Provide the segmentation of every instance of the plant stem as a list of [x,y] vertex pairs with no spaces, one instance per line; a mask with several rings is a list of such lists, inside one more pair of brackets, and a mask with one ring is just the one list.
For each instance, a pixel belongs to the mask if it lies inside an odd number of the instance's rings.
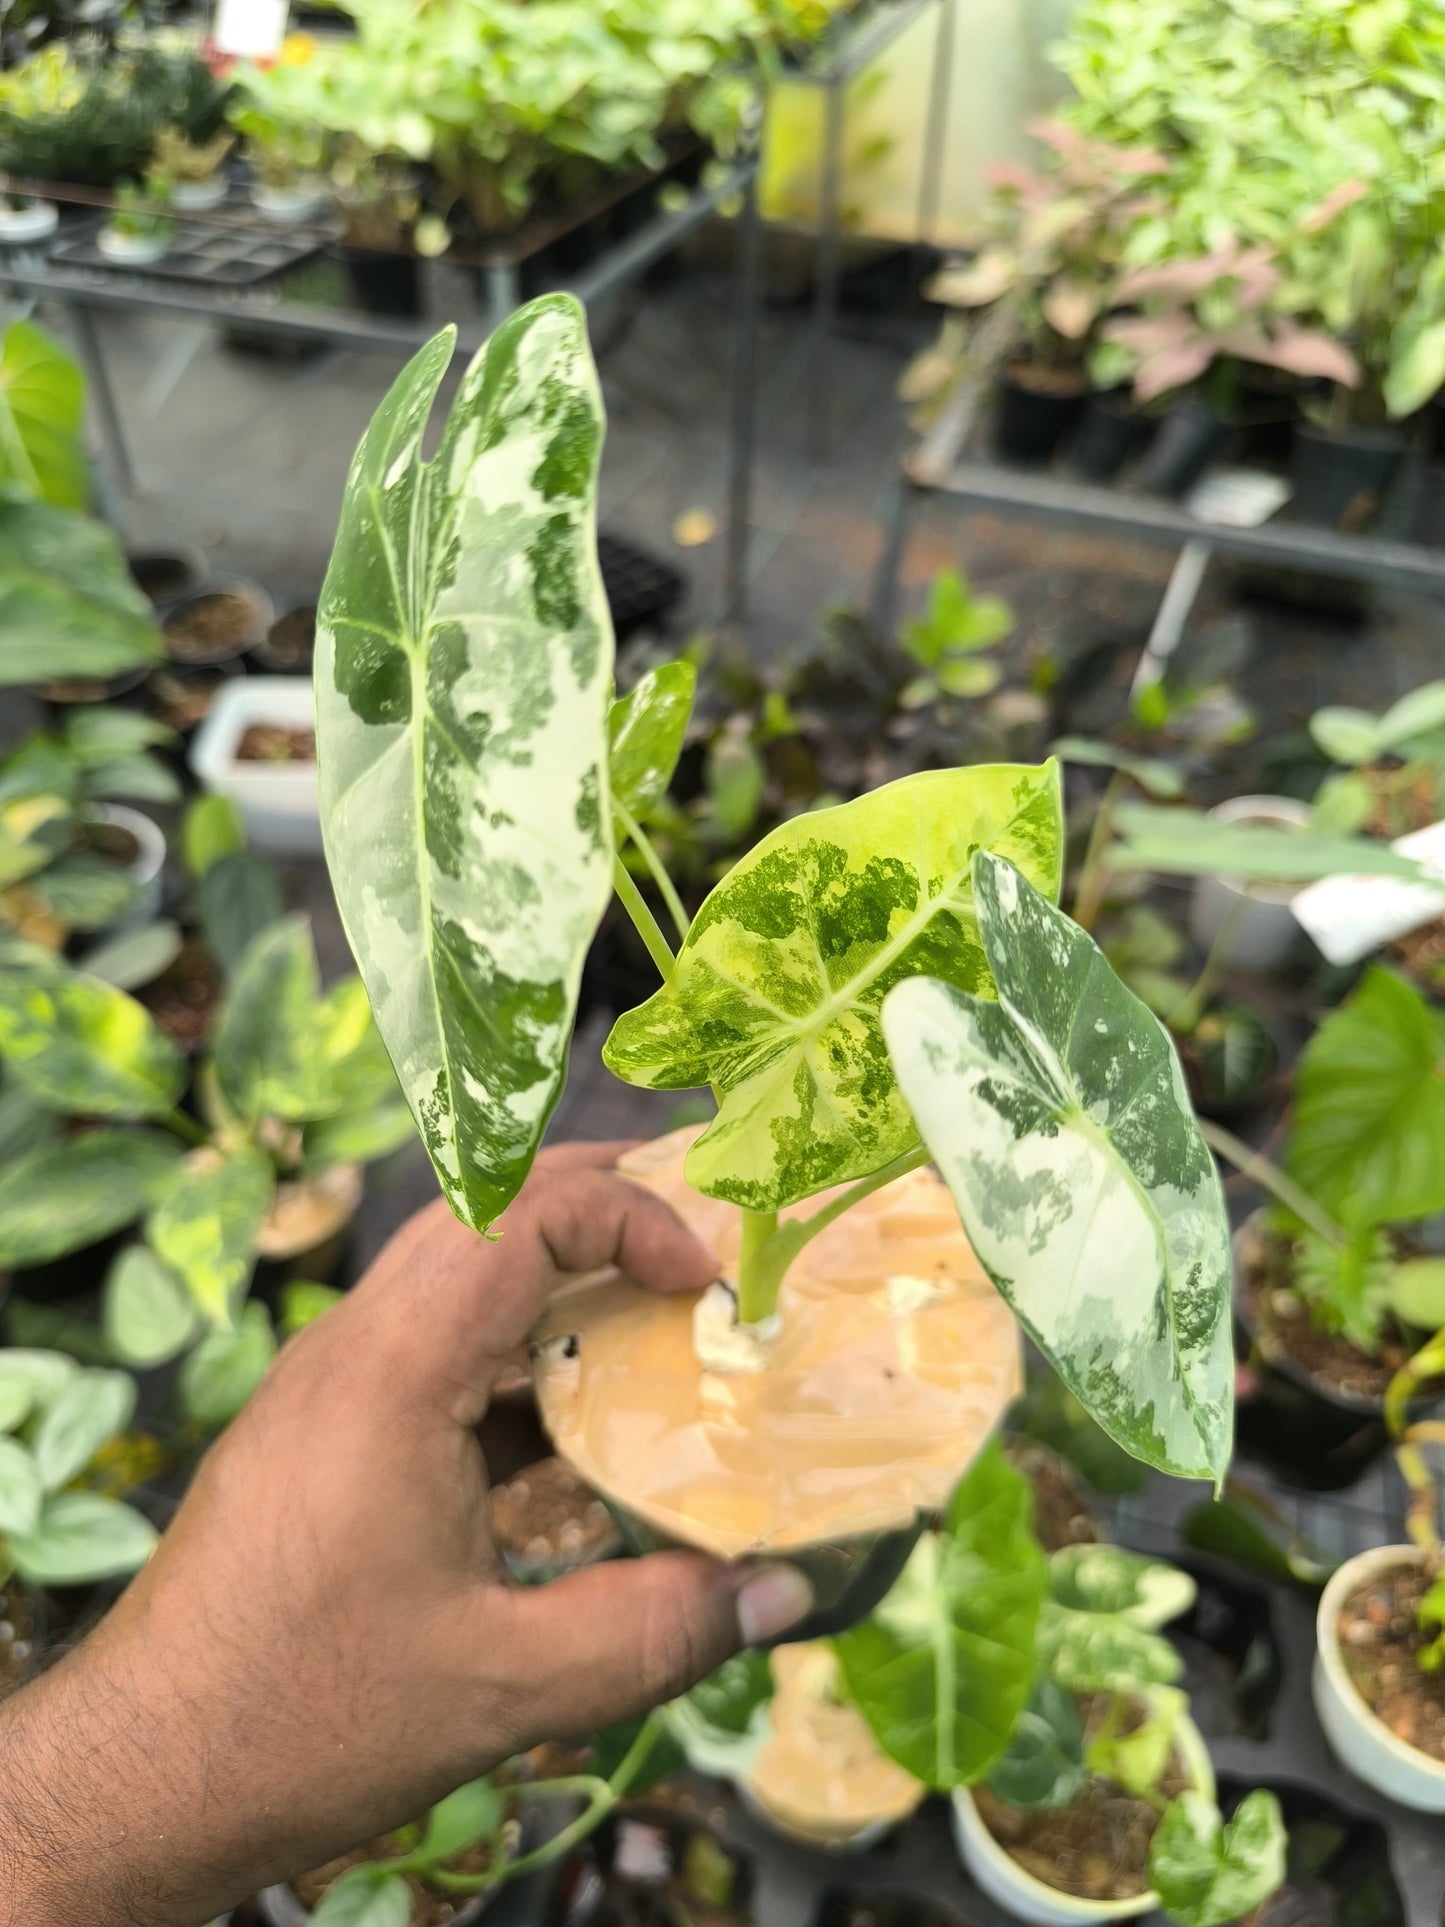
[[739,1323],[756,1323],[773,1314],[785,1272],[805,1246],[839,1217],[878,1189],[929,1162],[929,1151],[920,1144],[841,1192],[826,1205],[807,1216],[778,1223],[776,1214],[743,1213],[743,1246],[738,1288]]
[[210,1135],[198,1123],[176,1107],[166,1114],[162,1121],[173,1132],[194,1147],[207,1146],[211,1142]]
[[1247,1178],[1259,1184],[1311,1229],[1331,1244],[1342,1247],[1349,1243],[1346,1234],[1311,1198],[1268,1158],[1210,1120],[1202,1118],[1196,1120],[1202,1136],[1211,1149],[1232,1164]]
[[614,817],[627,839],[631,840],[642,857],[672,919],[680,942],[685,941],[691,923],[668,873],[646,833],[626,809],[614,799],[612,805]]
[[646,903],[620,857],[615,855],[613,877],[615,892],[625,908],[665,983],[671,983],[675,966],[674,955]]
[[1239,892],[1228,906],[1215,933],[1195,981],[1168,1019],[1168,1027],[1176,1036],[1191,1037],[1212,1000],[1230,960],[1231,944],[1250,901],[1247,892]]
[[1091,932],[1102,907],[1107,874],[1102,868],[1102,858],[1111,834],[1114,811],[1128,789],[1131,780],[1124,771],[1116,771],[1110,777],[1101,795],[1086,847],[1075,894],[1074,919],[1084,930]]

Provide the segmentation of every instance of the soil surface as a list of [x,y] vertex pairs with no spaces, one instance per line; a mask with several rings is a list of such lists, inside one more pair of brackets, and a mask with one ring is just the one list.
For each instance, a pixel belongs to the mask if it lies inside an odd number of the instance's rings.
[[1005,1447],[1007,1458],[1030,1483],[1034,1501],[1033,1532],[1048,1554],[1070,1545],[1098,1542],[1099,1534],[1087,1504],[1066,1464],[1055,1452],[1029,1439],[1009,1439]]
[[100,822],[90,822],[83,825],[82,840],[88,850],[123,867],[132,865],[140,855],[140,846],[135,836],[123,826]]
[[[313,1910],[340,1876],[355,1866],[398,1856],[406,1850],[404,1840],[392,1833],[341,1856],[293,1882],[294,1891],[308,1910]],[[406,1878],[412,1897],[411,1927],[446,1927],[473,1902],[473,1894],[447,1894],[413,1875]],[[451,1872],[469,1874],[485,1872],[492,1864],[493,1854],[491,1844],[483,1842],[441,1863]]]
[[[974,1802],[990,1834],[1025,1871],[1054,1889],[1090,1900],[1123,1901],[1148,1891],[1147,1858],[1160,1815],[1154,1807],[1095,1776],[1075,1803],[1058,1810],[1023,1809],[1007,1805],[982,1785],[972,1788]],[[1189,1783],[1177,1754],[1157,1790],[1166,1801],[1185,1789]],[[1079,1701],[1088,1731],[1103,1718],[1106,1695]],[[1125,1723],[1129,1729],[1143,1721],[1141,1712]]]
[[1430,989],[1445,990],[1445,917],[1439,917],[1387,945],[1388,951],[1421,986]]
[[243,733],[237,749],[237,760],[244,762],[279,763],[315,763],[315,731],[309,728],[264,724],[251,724]]
[[256,604],[249,596],[233,591],[221,590],[199,596],[167,615],[162,625],[170,655],[180,662],[205,663],[222,659],[248,647],[257,640],[261,617]]
[[183,733],[196,727],[208,714],[218,690],[225,679],[220,673],[177,675],[159,669],[150,679],[149,688],[155,713],[168,727]]
[[21,1683],[28,1675],[35,1661],[34,1623],[29,1602],[19,1589],[0,1589],[0,1697]]
[[526,1468],[509,1482],[493,1489],[491,1499],[493,1532],[501,1551],[513,1557],[548,1565],[573,1565],[595,1559],[618,1544],[617,1528],[599,1497],[558,1457],[550,1457]]
[[299,608],[289,612],[272,625],[266,639],[266,652],[269,658],[280,664],[300,664],[310,660],[314,647],[316,619],[316,608],[312,606]]
[[1419,1633],[1415,1612],[1430,1580],[1422,1567],[1402,1566],[1377,1575],[1351,1594],[1340,1614],[1338,1628],[1341,1656],[1351,1681],[1367,1705],[1399,1739],[1445,1764],[1445,1670],[1428,1675],[1420,1670],[1415,1656],[1433,1636]]
[[189,1051],[199,1050],[210,1037],[223,989],[219,971],[203,943],[187,939],[173,963],[154,982],[135,993],[138,1000],[182,1049]]
[[1282,1356],[1329,1389],[1372,1400],[1382,1400],[1392,1376],[1410,1355],[1397,1333],[1387,1332],[1377,1356],[1364,1353],[1346,1337],[1317,1328],[1307,1303],[1291,1288],[1290,1248],[1282,1239],[1264,1238],[1265,1264],[1248,1269],[1244,1291],[1260,1349],[1267,1358]]

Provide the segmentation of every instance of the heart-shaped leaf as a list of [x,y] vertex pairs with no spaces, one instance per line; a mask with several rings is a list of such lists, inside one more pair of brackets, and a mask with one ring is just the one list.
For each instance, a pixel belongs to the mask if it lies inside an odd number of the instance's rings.
[[1013,1728],[1006,1751],[994,1764],[987,1777],[989,1789],[1010,1806],[1052,1810],[1070,1805],[1084,1790],[1088,1778],[1084,1757],[1084,1733],[1074,1695],[1049,1677],[1039,1678],[1029,1703]]
[[0,493],[23,499],[36,499],[63,508],[85,508],[89,495],[89,477],[83,441],[85,386],[79,366],[49,335],[29,321],[12,321],[0,342]]
[[1224,1823],[1213,1800],[1196,1790],[1179,1795],[1167,1808],[1152,1840],[1149,1865],[1150,1881],[1169,1917],[1181,1927],[1220,1927],[1249,1915],[1284,1882],[1286,1867],[1286,1835],[1277,1798],[1267,1791],[1255,1791],[1244,1797],[1230,1822]]
[[1368,712],[1353,708],[1330,706],[1316,711],[1309,720],[1309,730],[1320,750],[1332,762],[1351,767],[1367,764],[1379,756],[1383,748],[1377,718]]
[[105,981],[57,969],[50,976],[0,977],[0,1050],[10,1071],[41,1099],[61,1111],[85,1115],[130,1118],[161,1117],[173,1109],[185,1085],[186,1067],[184,1056],[141,1004]]
[[738,1778],[748,1775],[771,1731],[769,1712],[775,1686],[768,1654],[750,1648],[732,1658],[665,1709],[669,1729],[682,1746],[693,1769],[721,1777]]
[[1183,795],[1185,786],[1179,771],[1169,762],[1120,749],[1108,742],[1077,737],[1068,737],[1054,741],[1050,752],[1066,763],[1083,766],[1106,768],[1126,774],[1149,795],[1166,801]]
[[130,913],[141,900],[141,885],[114,862],[83,850],[63,855],[30,881],[30,889],[43,908],[69,930],[83,931],[100,930]]
[[32,1409],[43,1412],[53,1407],[80,1369],[76,1361],[62,1352],[15,1346],[0,1347],[0,1398],[8,1400],[10,1410],[19,1406],[23,1395],[24,1410],[3,1429],[13,1429]]
[[480,1778],[462,1786],[433,1807],[428,1816],[420,1850],[430,1862],[441,1861],[456,1855],[497,1830],[505,1816],[506,1796],[487,1778]]
[[214,1039],[213,1061],[222,1092],[237,1115],[249,1121],[268,1116],[296,1122],[331,1113],[338,1106],[329,1065],[320,1047],[321,1011],[320,977],[309,924],[305,917],[287,917],[265,929],[250,944],[236,966]]
[[246,1283],[254,1264],[256,1238],[274,1193],[275,1175],[270,1159],[253,1147],[245,1146],[223,1155],[206,1148],[189,1155],[168,1184],[146,1223],[147,1238],[158,1258],[180,1277],[201,1315],[213,1325],[229,1325],[234,1300]]
[[697,672],[692,662],[681,660],[660,665],[646,673],[629,693],[612,702],[609,720],[609,766],[611,798],[638,819],[665,795],[681,752],[694,699]]
[[132,578],[113,530],[85,513],[40,502],[0,503],[0,633],[6,644],[0,655],[0,687],[78,677],[108,677],[161,658],[163,646],[150,604]]
[[235,1330],[209,1332],[182,1363],[179,1385],[182,1408],[190,1421],[208,1429],[219,1429],[236,1417],[259,1385],[276,1353],[276,1339],[267,1306],[253,1300],[242,1307]]
[[246,846],[245,822],[239,807],[232,798],[215,792],[195,798],[187,810],[182,827],[182,848],[186,867],[192,878],[199,880],[222,858],[244,853]]
[[136,1383],[126,1372],[87,1368],[72,1378],[41,1420],[32,1442],[32,1452],[45,1492],[55,1493],[82,1472],[103,1446],[126,1429],[135,1410]]
[[34,1532],[39,1522],[44,1496],[44,1489],[39,1470],[30,1451],[17,1440],[0,1435],[0,1536],[10,1535],[27,1536]]
[[1152,1013],[1122,985],[1094,943],[1007,863],[981,850],[973,863],[980,929],[1000,1001],[994,1005],[927,978],[899,985],[884,1010],[885,1031],[902,1090],[951,1191],[975,1251],[1019,1319],[1097,1422],[1134,1456],[1175,1475],[1222,1479],[1231,1449],[1233,1384],[1229,1229],[1216,1168],[1193,1120],[1174,1044]]
[[890,1066],[878,1014],[892,985],[926,971],[989,997],[993,984],[979,937],[971,862],[980,846],[1011,855],[1050,893],[1058,889],[1062,839],[1058,764],[1041,766],[991,765],[919,773],[842,806],[794,818],[765,837],[710,894],[692,924],[671,983],[617,1022],[604,1049],[604,1062],[626,1081],[652,1088],[684,1088],[711,1083],[720,1095],[720,1113],[688,1153],[687,1177],[699,1190],[757,1210],[775,1209],[877,1169],[917,1145],[917,1131]]
[[122,1502],[95,1493],[63,1491],[46,1500],[35,1532],[11,1539],[10,1548],[18,1573],[34,1586],[85,1585],[135,1572],[147,1561],[159,1538],[156,1530],[142,1514]]
[[0,1265],[31,1266],[83,1248],[132,1222],[145,1211],[182,1156],[182,1148],[175,1140],[155,1134],[109,1130],[92,1132],[40,1150],[0,1168]]
[[130,1245],[117,1256],[106,1277],[103,1305],[104,1330],[115,1356],[134,1368],[151,1368],[171,1360],[193,1340],[200,1326],[197,1310],[182,1280],[145,1245]]
[[1049,1561],[1049,1594],[1041,1613],[1038,1636],[1040,1661],[1050,1676],[1070,1690],[1087,1692],[1167,1684],[1178,1678],[1182,1665],[1175,1648],[1155,1630],[1188,1609],[1196,1594],[1193,1579],[1178,1569],[1111,1546],[1080,1546],[1057,1551]]
[[195,893],[197,913],[207,946],[228,978],[233,975],[254,939],[282,916],[284,908],[278,878],[271,865],[243,851],[220,853],[211,860],[197,882]]
[[529,303],[498,327],[462,380],[434,461],[422,461],[421,439],[455,339],[447,330],[405,368],[367,430],[349,475],[335,550],[320,603],[315,664],[321,816],[332,883],[384,1040],[450,1205],[465,1222],[485,1229],[521,1187],[561,1087],[583,961],[611,890],[606,730],[613,657],[610,622],[594,549],[595,482],[602,437],[601,402],[579,305],[560,293]]
[[406,1879],[361,1866],[349,1870],[333,1883],[309,1917],[310,1927],[409,1927],[412,1919],[411,1893]]
[[1029,1698],[1036,1671],[1034,1632],[1046,1583],[1046,1564],[1030,1529],[1032,1498],[1027,1483],[991,1442],[955,1490],[940,1532],[923,1535],[900,1578],[874,1613],[834,1641],[848,1692],[884,1752],[918,1779],[942,1791],[975,1781],[1000,1757]]

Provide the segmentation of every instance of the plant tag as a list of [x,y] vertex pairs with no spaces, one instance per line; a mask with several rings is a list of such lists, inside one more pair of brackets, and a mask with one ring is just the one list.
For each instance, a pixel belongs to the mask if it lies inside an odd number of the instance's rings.
[[1340,966],[1355,963],[1384,944],[1402,936],[1445,912],[1445,820],[1393,841],[1392,850],[1419,861],[1426,870],[1442,879],[1440,887],[1383,876],[1338,875],[1321,879],[1291,899],[1293,914],[1327,960]]
[[1259,526],[1273,516],[1289,497],[1291,491],[1287,482],[1271,473],[1243,468],[1228,468],[1209,475],[1191,493],[1187,505],[1190,512],[1200,520],[1217,526],[1246,528]]
[[288,0],[218,0],[211,37],[217,51],[228,55],[253,59],[272,58],[279,54],[286,35],[289,9]]

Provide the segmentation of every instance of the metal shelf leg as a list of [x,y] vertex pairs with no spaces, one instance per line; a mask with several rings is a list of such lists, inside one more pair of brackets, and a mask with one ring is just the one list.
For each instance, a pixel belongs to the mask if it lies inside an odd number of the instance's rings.
[[737,224],[739,258],[734,362],[732,376],[731,466],[723,602],[724,618],[731,623],[741,622],[746,612],[757,391],[757,342],[762,272],[762,229],[757,202],[757,180],[755,174],[748,183]]
[[118,482],[124,492],[131,494],[137,492],[138,483],[126,436],[109,378],[94,317],[89,307],[81,302],[73,301],[66,304],[74,323],[76,334],[100,416],[104,443]]

